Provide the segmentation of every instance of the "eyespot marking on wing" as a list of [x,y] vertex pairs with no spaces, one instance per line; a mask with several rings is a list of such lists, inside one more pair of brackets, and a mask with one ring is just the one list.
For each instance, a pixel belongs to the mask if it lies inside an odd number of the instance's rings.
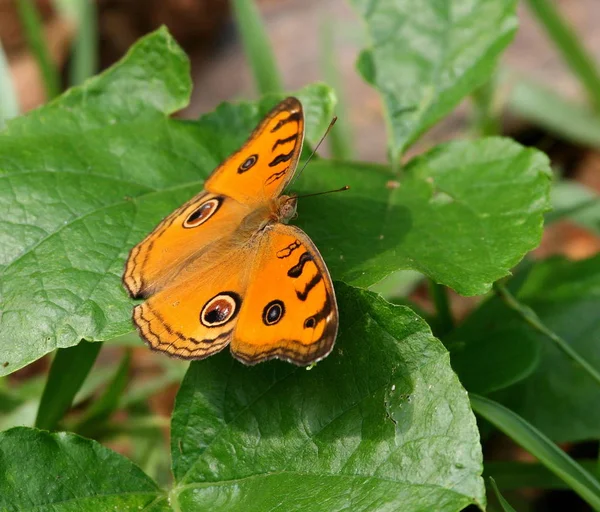
[[265,307],[263,311],[263,323],[268,326],[274,325],[278,323],[283,317],[285,313],[285,307],[284,303],[280,300],[276,299],[268,303]]
[[200,226],[215,214],[219,209],[224,198],[219,197],[215,197],[202,203],[187,217],[183,223],[183,228],[194,228]]
[[238,174],[241,174],[248,171],[249,170],[256,164],[259,158],[259,154],[253,154],[248,157],[238,168]]
[[206,327],[210,328],[222,326],[235,318],[239,312],[241,302],[241,298],[237,293],[228,291],[219,293],[205,304],[200,314],[200,322]]

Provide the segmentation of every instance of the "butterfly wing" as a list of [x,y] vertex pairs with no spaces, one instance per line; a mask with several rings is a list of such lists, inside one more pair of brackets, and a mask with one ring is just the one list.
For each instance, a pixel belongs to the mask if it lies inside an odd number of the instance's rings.
[[240,149],[216,168],[205,184],[205,189],[215,194],[226,195],[244,204],[256,206],[279,196],[294,174],[301,151],[304,137],[304,118],[302,106],[298,99],[290,97],[281,102],[269,112]]
[[177,275],[194,260],[201,258],[211,245],[232,235],[250,210],[250,208],[227,197],[202,192],[169,215],[141,242],[130,251],[122,281],[132,298],[144,298],[173,282]]
[[297,227],[275,223],[260,240],[254,265],[252,269],[230,347],[232,354],[247,365],[274,358],[283,359],[298,365],[306,365],[324,358],[333,349],[338,327],[338,313],[334,290],[329,273],[319,252],[307,235]]
[[201,260],[195,260],[189,264],[165,287],[154,294],[142,304],[138,305],[134,308],[133,319],[140,335],[153,349],[166,352],[171,355],[187,359],[202,359],[222,349],[229,343],[241,309],[243,296],[247,285],[249,270],[245,265],[248,260],[248,246],[237,249],[232,240],[224,240],[213,245],[205,253]]
[[209,245],[219,239],[232,236],[244,218],[254,208],[279,195],[293,176],[301,150],[304,136],[304,118],[301,104],[296,98],[290,97],[278,104],[264,119],[254,131],[242,148],[216,168],[205,183],[205,190],[168,216],[141,242],[130,251],[122,281],[133,298],[145,298],[170,283],[192,258],[199,258]]

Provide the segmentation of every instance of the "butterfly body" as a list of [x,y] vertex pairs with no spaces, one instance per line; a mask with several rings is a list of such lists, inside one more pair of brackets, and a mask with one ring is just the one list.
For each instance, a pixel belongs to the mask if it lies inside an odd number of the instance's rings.
[[229,346],[233,355],[247,365],[276,357],[301,365],[309,364],[326,356],[333,346],[337,332],[338,316],[334,291],[328,271],[316,247],[302,230],[286,223],[296,215],[297,197],[280,194],[293,176],[301,150],[304,131],[304,121],[300,102],[294,98],[288,98],[275,107],[264,119],[241,149],[219,166],[206,181],[204,190],[162,221],[149,236],[131,250],[123,277],[124,285],[132,297],[147,299],[134,308],[133,319],[140,334],[151,347],[174,356],[190,359],[202,359]]

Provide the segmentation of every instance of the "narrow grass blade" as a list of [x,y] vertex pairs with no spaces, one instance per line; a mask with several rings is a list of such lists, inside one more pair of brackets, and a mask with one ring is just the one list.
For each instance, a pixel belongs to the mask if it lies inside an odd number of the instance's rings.
[[83,341],[79,344],[72,347],[58,350],[52,364],[42,396],[35,423],[36,428],[50,430],[55,429],[58,423],[70,407],[74,398],[94,363],[102,344]]
[[70,69],[70,81],[71,85],[77,85],[82,83],[97,72],[98,66],[98,37],[96,3],[94,0],[82,0],[76,4],[77,6],[77,32],[74,44],[73,53]]
[[573,490],[596,510],[600,510],[600,482],[591,474],[582,467],[541,432],[522,418],[502,405],[481,396],[470,394],[471,405],[474,411],[494,425],[535,457],[551,471],[558,476]]
[[246,55],[253,74],[258,92],[262,95],[269,93],[279,93],[284,90],[275,59],[274,54],[258,10],[253,0],[233,0],[232,5]]
[[19,115],[19,107],[17,97],[15,92],[10,70],[6,56],[0,42],[0,130],[4,128],[5,122],[10,119]]
[[596,111],[600,111],[600,74],[593,59],[582,45],[574,30],[567,24],[551,0],[527,0],[530,9],[540,22],[553,42],[561,53],[565,61],[582,84],[595,107]]
[[23,27],[28,44],[37,62],[41,72],[47,96],[49,100],[57,96],[60,92],[60,79],[58,70],[51,58],[45,38],[44,29],[41,19],[34,3],[32,0],[18,0],[17,5],[21,22]]
[[78,426],[74,430],[85,436],[90,437],[96,433],[103,422],[109,418],[118,407],[126,386],[127,386],[131,361],[131,350],[127,350],[118,367],[113,377],[101,396],[93,403]]
[[490,477],[490,482],[492,487],[501,506],[504,512],[516,512],[515,510],[502,495],[499,490],[494,479]]
[[338,102],[336,108],[336,113],[338,120],[329,135],[328,142],[332,157],[341,160],[351,160],[354,156],[352,136],[350,129],[348,110],[345,103],[342,82],[338,69],[334,40],[334,34],[333,25],[330,19],[326,19],[320,26],[321,66],[322,74],[327,84],[335,89]]
[[[539,463],[529,462],[505,461],[487,461],[484,465],[484,478],[493,478],[502,489],[507,490],[511,490],[527,488],[546,489],[569,489],[569,486],[560,478],[553,473],[545,466]],[[578,464],[591,474],[595,474],[597,463],[595,460],[577,460]]]

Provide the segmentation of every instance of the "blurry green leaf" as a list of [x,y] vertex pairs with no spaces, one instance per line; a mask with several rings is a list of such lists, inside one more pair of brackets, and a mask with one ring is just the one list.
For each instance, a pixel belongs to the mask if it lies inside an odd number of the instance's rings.
[[51,510],[56,512],[112,510],[125,511],[150,510],[154,512],[171,509],[167,506],[167,497],[149,477],[127,459],[93,441],[72,434],[62,433],[53,434],[28,428],[16,428],[0,433],[0,494],[0,510]]
[[91,343],[84,341],[75,346],[58,350],[50,369],[38,411],[35,424],[37,428],[48,430],[54,430],[61,419],[70,407],[83,382],[86,378],[96,359],[102,345],[101,343]]
[[553,208],[546,216],[546,222],[553,222],[560,219],[567,218],[588,229],[597,234],[600,234],[600,195],[595,191],[575,181],[563,180],[554,184],[551,195]]
[[[597,406],[600,400],[600,387],[579,366],[573,363],[547,339],[541,339],[541,359],[537,368],[528,378],[499,395],[505,404],[557,442],[574,441],[597,438],[600,434],[600,410]],[[600,314],[600,255],[586,260],[573,262],[560,258],[553,258],[535,265],[517,295],[518,299],[533,309],[547,327],[567,341],[575,351],[600,372]],[[541,336],[532,330],[531,335]]]
[[382,96],[390,129],[389,144],[393,162],[422,133],[447,114],[468,94],[488,80],[502,51],[512,38],[517,26],[516,1],[478,0],[423,0],[416,4],[411,0],[351,0],[368,27],[372,44],[360,54],[357,66],[364,79],[375,86]]
[[224,353],[191,365],[178,395],[172,422],[172,458],[176,485],[169,495],[181,510],[227,510],[262,511],[271,509],[333,512],[343,510],[460,511],[469,503],[485,506],[483,482],[480,476],[482,460],[477,429],[464,390],[449,365],[447,352],[431,334],[426,324],[406,307],[391,305],[371,292],[360,291],[339,283],[336,287],[340,308],[340,333],[334,353],[309,371],[279,361],[247,368]]
[[[571,101],[564,98],[546,86],[522,79],[518,79],[511,87],[511,91],[508,100],[508,106],[510,110],[519,116],[575,143],[600,148],[600,115],[593,112],[589,106]],[[516,79],[507,78],[509,82]]]
[[483,397],[471,394],[470,399],[474,411],[493,424],[547,467],[564,481],[596,510],[600,510],[600,482],[557,446],[540,431],[512,411],[493,401]]
[[490,479],[491,485],[495,493],[497,498],[501,505],[504,511],[505,512],[516,512],[515,510],[502,495],[499,490],[496,484],[496,483],[492,477],[490,477]]

